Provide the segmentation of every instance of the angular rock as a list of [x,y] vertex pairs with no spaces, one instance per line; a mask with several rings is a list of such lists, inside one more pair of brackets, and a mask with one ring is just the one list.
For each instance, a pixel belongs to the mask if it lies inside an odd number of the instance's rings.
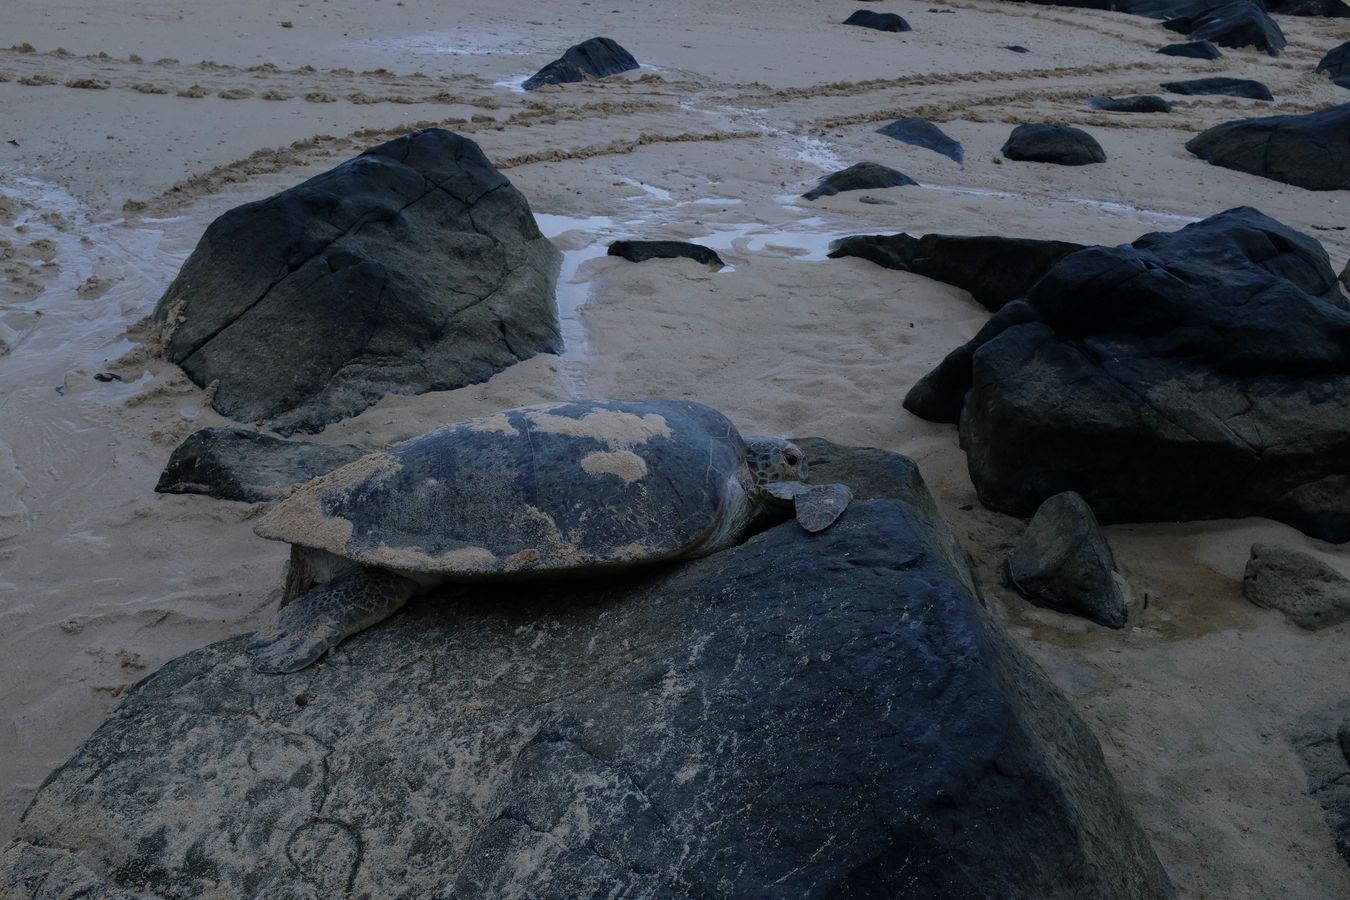
[[1051,266],[1070,253],[1082,249],[1083,245],[1068,242],[994,236],[966,236],[929,234],[916,238],[903,233],[892,235],[866,235],[850,236],[836,241],[828,254],[829,258],[861,257],[884,267],[917,274],[959,287],[969,292],[976,301],[992,312],[1027,292]]
[[1111,628],[1123,628],[1127,619],[1126,598],[1114,571],[1113,557],[1091,509],[1080,495],[1070,491],[1049,497],[1039,508],[1011,553],[1008,563],[1009,578],[1021,594],[1035,604],[1082,617]]
[[813,200],[823,196],[829,196],[848,191],[874,189],[917,185],[915,181],[897,170],[877,163],[863,162],[823,177],[813,189],[802,195],[804,199]]
[[1257,543],[1252,546],[1244,575],[1243,592],[1249,601],[1260,607],[1279,610],[1294,624],[1306,630],[1318,630],[1350,620],[1350,580],[1322,561],[1305,553],[1270,543]]
[[553,289],[560,254],[540,233],[526,201],[467,138],[431,128],[379,145],[327,172],[269,198],[232,209],[213,221],[156,308],[155,317],[169,331],[165,354],[201,386],[218,382],[212,405],[224,415],[247,423],[265,420],[281,434],[312,430],[365,409],[386,394],[450,389],[480,381],[521,360],[561,348]]
[[611,582],[460,590],[452,603],[428,600],[355,637],[302,677],[269,677],[252,671],[236,638],[181,657],[138,685],[104,725],[42,786],[0,859],[0,886],[19,883],[39,865],[94,893],[141,892],[153,896],[701,897],[724,896],[1161,900],[1175,896],[1160,865],[1119,794],[1090,730],[980,606],[966,558],[908,459],[877,451],[831,447],[820,462],[823,478],[862,473],[855,503],[832,529],[809,537],[793,522],[710,557]]
[[[1069,489],[1082,494],[1102,522],[1191,520],[1259,515],[1284,521],[1326,541],[1350,540],[1350,319],[1326,253],[1316,241],[1249,208],[1239,207],[1172,233],[1149,234],[1124,247],[1090,247],[1061,259],[1027,294],[1036,315],[963,348],[971,360],[970,389],[961,405],[960,434],[976,489],[986,507],[1027,517],[1048,497]],[[949,372],[945,386],[959,390],[959,378]],[[949,395],[929,405],[950,410]]]
[[908,116],[877,129],[878,133],[905,143],[931,150],[947,157],[962,165],[964,160],[964,150],[961,144],[948,136],[938,127],[922,117]]
[[1006,158],[1018,161],[1027,161],[1072,166],[1105,163],[1106,155],[1095,139],[1085,131],[1071,126],[1052,124],[1024,124],[1015,127],[1001,151]]
[[156,492],[204,494],[219,499],[247,502],[262,502],[282,499],[289,495],[292,488],[365,455],[370,450],[350,445],[323,445],[310,442],[288,441],[248,429],[232,428],[205,428],[191,434],[173,452],[155,488]]
[[1315,71],[1319,73],[1327,73],[1328,77],[1335,79],[1343,76],[1350,75],[1350,42],[1346,42],[1329,51],[1320,61]]
[[1158,50],[1159,54],[1185,58],[1193,58],[1209,60],[1222,58],[1222,53],[1215,44],[1207,40],[1200,40],[1168,45]]
[[571,47],[559,58],[547,64],[522,84],[524,90],[534,90],[545,85],[583,82],[589,79],[597,79],[639,68],[639,64],[631,54],[612,39],[604,37],[594,37]]
[[710,248],[696,243],[668,240],[642,241],[620,240],[610,244],[606,255],[621,257],[632,262],[641,262],[653,259],[687,258],[705,265],[720,268],[726,265],[717,253]]
[[1287,43],[1282,31],[1261,6],[1251,0],[1236,0],[1229,3],[1167,20],[1163,25],[1170,30],[1185,34],[1193,40],[1208,40],[1219,45],[1232,48],[1251,47],[1263,50],[1272,56],[1277,56]]
[[1219,77],[1162,83],[1161,87],[1170,92],[1185,95],[1224,95],[1268,101],[1273,101],[1274,97],[1265,85],[1255,80]]
[[1087,98],[1089,105],[1099,110],[1113,112],[1144,113],[1166,113],[1171,111],[1173,105],[1168,101],[1156,95],[1138,95],[1129,97],[1117,98],[1101,96]]
[[906,32],[912,30],[908,22],[896,13],[880,13],[869,10],[857,10],[842,23],[846,25],[851,25],[889,32]]
[[1282,115],[1233,121],[1210,128],[1187,142],[1186,149],[1210,163],[1312,190],[1350,190],[1350,107],[1349,103],[1301,115]]

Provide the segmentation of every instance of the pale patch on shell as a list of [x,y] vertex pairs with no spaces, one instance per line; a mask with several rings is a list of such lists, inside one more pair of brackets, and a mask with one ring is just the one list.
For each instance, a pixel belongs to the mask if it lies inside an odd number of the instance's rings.
[[430,554],[420,548],[410,547],[392,547],[382,542],[377,548],[375,555],[380,565],[396,570],[401,569],[412,571],[469,573],[490,572],[497,570],[497,556],[486,548],[473,546],[463,547],[440,554]]
[[631,484],[645,477],[648,470],[645,462],[641,457],[629,450],[618,450],[614,451],[597,451],[589,454],[581,459],[580,464],[584,471],[593,476],[609,474],[619,477],[627,484]]
[[326,550],[343,556],[354,529],[353,523],[347,519],[326,514],[322,499],[338,497],[346,498],[353,489],[377,473],[398,471],[403,467],[397,460],[384,453],[373,453],[308,482],[261,519],[254,530],[259,536]]
[[601,409],[591,411],[576,419],[552,414],[544,411],[531,412],[527,414],[532,425],[542,432],[595,439],[614,449],[627,448],[645,443],[655,437],[670,438],[671,432],[664,417],[653,412],[639,417],[635,414],[616,410]]
[[498,413],[472,420],[465,424],[470,431],[482,433],[497,433],[509,436],[519,436],[520,432],[510,421],[509,417],[502,413]]
[[620,546],[613,551],[613,559],[617,561],[629,561],[646,559],[653,556],[653,550],[648,541],[640,540]]
[[507,571],[514,571],[530,567],[537,563],[541,555],[537,548],[530,548],[516,552],[508,557],[505,562]]

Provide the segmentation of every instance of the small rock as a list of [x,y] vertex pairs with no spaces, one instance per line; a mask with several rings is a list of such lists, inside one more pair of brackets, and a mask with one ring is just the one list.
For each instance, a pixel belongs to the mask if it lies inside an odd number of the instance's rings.
[[522,84],[524,90],[534,90],[545,85],[582,82],[590,78],[599,78],[639,68],[639,64],[631,54],[610,38],[594,37],[571,47],[559,58],[546,65]]
[[1127,620],[1126,600],[1120,583],[1115,575],[1112,556],[1091,509],[1079,494],[1069,491],[1052,496],[1041,505],[1009,558],[1008,568],[1014,587],[1031,602],[1088,619],[1111,628],[1122,628]]
[[905,143],[934,151],[951,159],[959,164],[963,164],[964,150],[961,144],[948,136],[938,127],[922,117],[911,116],[903,118],[877,129],[877,133]]
[[114,373],[100,372],[93,376],[96,381],[105,383],[112,382],[119,382],[123,381],[122,377]]
[[608,255],[620,257],[633,262],[641,262],[653,259],[687,258],[706,265],[720,268],[726,265],[713,249],[695,243],[669,240],[639,241],[620,240],[612,243],[608,249]]
[[1308,554],[1274,544],[1258,543],[1253,545],[1244,575],[1244,596],[1257,606],[1280,610],[1294,624],[1307,630],[1318,630],[1350,619],[1350,580],[1325,563]]
[[1166,113],[1171,111],[1173,105],[1168,101],[1156,95],[1138,95],[1129,97],[1117,98],[1102,96],[1096,96],[1088,98],[1088,104],[1097,109],[1110,112],[1146,113]]
[[858,202],[871,205],[898,205],[895,201],[874,196],[875,195],[866,194],[859,197]]
[[912,30],[908,22],[899,15],[892,13],[879,13],[868,10],[858,10],[847,18],[842,24],[864,27],[887,32],[906,32]]
[[1168,45],[1158,50],[1159,54],[1185,58],[1193,58],[1211,60],[1222,58],[1222,53],[1215,44],[1207,40],[1199,40]]
[[1016,127],[1002,148],[1003,156],[1012,160],[1075,166],[1104,163],[1106,158],[1105,152],[1093,137],[1083,130],[1071,126],[1052,124],[1024,124]]
[[1346,42],[1328,52],[1319,63],[1315,70],[1318,74],[1325,72],[1330,77],[1334,79],[1350,74],[1350,42]]
[[1030,53],[1029,49],[1021,45],[1006,45],[1002,48],[1017,53]]
[[1273,101],[1274,97],[1265,85],[1255,80],[1220,77],[1163,83],[1161,87],[1170,92],[1185,95],[1223,95],[1268,101]]
[[813,189],[802,195],[804,199],[813,200],[847,191],[917,185],[915,181],[897,170],[877,163],[863,162],[823,177]]
[[293,28],[293,23],[290,21],[280,21],[280,27],[290,29],[288,28]]

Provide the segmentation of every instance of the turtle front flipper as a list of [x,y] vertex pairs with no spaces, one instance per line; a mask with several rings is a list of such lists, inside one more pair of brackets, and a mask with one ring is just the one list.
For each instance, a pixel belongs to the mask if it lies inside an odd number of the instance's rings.
[[795,516],[802,528],[809,533],[817,533],[831,526],[845,510],[853,498],[850,489],[843,484],[808,485],[802,482],[776,482],[764,485],[764,491],[778,500],[793,503]]
[[280,610],[277,629],[269,635],[259,634],[246,646],[255,658],[255,669],[265,673],[291,673],[302,669],[316,661],[346,638],[385,619],[401,608],[418,589],[417,582],[380,569],[364,568],[319,585]]

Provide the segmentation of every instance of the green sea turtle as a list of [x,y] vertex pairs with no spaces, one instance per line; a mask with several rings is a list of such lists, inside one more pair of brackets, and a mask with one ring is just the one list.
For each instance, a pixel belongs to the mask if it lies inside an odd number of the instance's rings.
[[249,643],[259,671],[281,673],[303,669],[347,637],[390,616],[410,598],[443,583],[594,575],[709,554],[741,542],[758,524],[795,514],[804,529],[815,532],[830,526],[851,498],[845,485],[805,485],[807,462],[798,446],[780,438],[743,438],[723,414],[691,400],[585,401],[515,409],[455,424],[369,455],[305,484],[258,522],[256,534],[292,544],[292,554],[277,629]]

